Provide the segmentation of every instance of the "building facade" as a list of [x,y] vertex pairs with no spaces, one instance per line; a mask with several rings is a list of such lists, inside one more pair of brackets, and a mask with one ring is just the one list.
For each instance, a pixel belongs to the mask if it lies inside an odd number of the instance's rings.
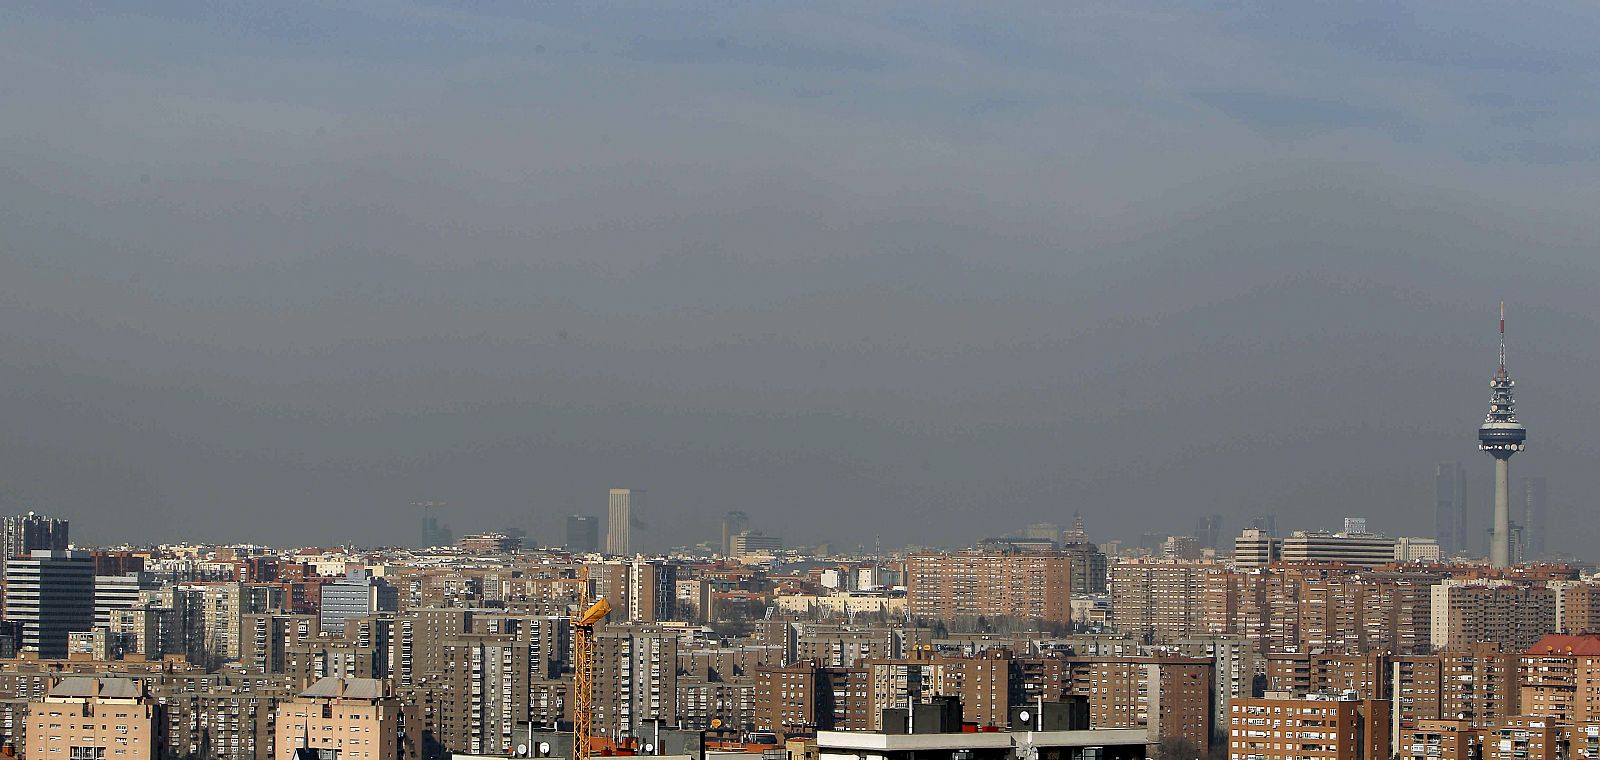
[[1266,697],[1234,700],[1230,710],[1228,759],[1233,760],[1386,760],[1391,756],[1389,702],[1382,700],[1364,699],[1342,694],[1311,694],[1292,696],[1286,693],[1273,693]]
[[319,680],[296,697],[280,703],[276,712],[274,741],[275,755],[271,760],[296,760],[298,750],[311,750],[319,760],[418,760],[421,756],[421,736],[417,729],[421,722],[393,693],[385,681],[373,679],[352,679],[332,677]]
[[594,516],[586,515],[572,515],[566,519],[566,535],[565,548],[570,552],[585,554],[597,552],[600,548],[599,541],[598,520]]
[[92,558],[85,552],[35,550],[29,554],[12,558],[6,562],[4,607],[5,619],[21,624],[23,647],[37,652],[41,658],[65,658],[70,633],[92,631],[95,621],[95,587]]
[[950,553],[912,555],[907,561],[907,602],[912,615],[931,620],[950,620],[975,616],[1034,618],[1069,625],[1072,618],[1073,568],[1075,561],[1072,556],[1056,552],[1011,552],[965,551]]
[[324,585],[321,590],[319,625],[322,632],[329,635],[342,635],[347,618],[364,616],[379,612],[392,612],[398,610],[399,600],[398,590],[381,578],[374,577],[364,571],[353,571],[340,580]]
[[165,754],[157,708],[137,680],[128,678],[68,677],[54,684],[44,700],[29,705],[26,736],[28,756],[40,760],[155,760]]
[[626,556],[630,554],[633,548],[631,537],[631,526],[643,504],[643,491],[625,488],[611,488],[608,495],[608,511],[607,534],[605,550],[607,554]]

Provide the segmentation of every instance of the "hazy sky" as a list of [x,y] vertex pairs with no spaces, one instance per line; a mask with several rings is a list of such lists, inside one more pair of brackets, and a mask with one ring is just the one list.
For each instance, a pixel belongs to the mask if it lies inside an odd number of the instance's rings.
[[1511,362],[1530,442],[1511,470],[1550,478],[1553,549],[1581,551],[1597,542],[1600,225],[1600,10],[1589,3],[962,3],[599,4],[370,2],[0,4],[0,509],[61,513],[84,543],[173,539],[386,543],[416,541],[415,500],[446,500],[457,532],[515,526],[552,541],[566,513],[602,513],[610,485],[647,489],[649,547],[706,539],[729,508],[793,542],[963,542],[1082,510],[1096,539],[1190,530],[1197,514],[1222,513],[1229,534],[1251,513],[1278,512],[1283,528],[1331,527],[1350,513],[1389,533],[1431,534],[1433,464],[1456,459],[1472,468],[1477,527],[1487,530],[1490,460],[1474,450],[1494,363],[1496,301],[1510,302]]

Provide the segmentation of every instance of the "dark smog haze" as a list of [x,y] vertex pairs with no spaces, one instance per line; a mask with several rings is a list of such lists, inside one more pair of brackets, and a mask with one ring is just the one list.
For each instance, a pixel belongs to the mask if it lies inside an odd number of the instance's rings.
[[1510,359],[1530,440],[1511,472],[1550,480],[1550,549],[1589,555],[1600,529],[1588,518],[1597,487],[1600,147],[1598,10],[1588,3],[1412,3],[662,4],[575,9],[561,3],[19,3],[0,7],[0,506],[67,516],[80,542],[192,539],[375,544],[415,541],[415,500],[443,500],[458,531],[524,527],[539,542],[573,512],[600,513],[608,486],[646,488],[645,549],[706,540],[732,508],[793,542],[960,544],[1081,511],[1096,539],[1189,531],[1199,514],[1221,513],[1230,535],[1252,514],[1274,511],[1285,528],[1332,528],[1351,514],[1390,534],[1431,535],[1434,465],[1459,460],[1471,474],[1473,525],[1487,528],[1491,461],[1475,449],[1495,365],[1497,302],[1508,301]]

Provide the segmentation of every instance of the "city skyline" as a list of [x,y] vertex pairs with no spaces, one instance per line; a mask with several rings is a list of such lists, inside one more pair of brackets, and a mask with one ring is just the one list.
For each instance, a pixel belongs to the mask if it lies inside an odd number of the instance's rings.
[[[135,760],[157,760],[161,746],[233,760],[274,758],[319,716],[317,747],[364,747],[376,719],[401,743],[380,751],[387,760],[442,760],[450,750],[508,758],[521,735],[570,741],[576,663],[591,658],[592,736],[623,742],[687,742],[689,757],[720,728],[738,735],[748,756],[798,736],[849,744],[876,730],[893,736],[895,703],[940,707],[939,732],[954,741],[1037,725],[1016,709],[1026,705],[1100,745],[1113,735],[1157,760],[1199,756],[1245,760],[1236,741],[1264,738],[1233,717],[1292,707],[1294,716],[1358,702],[1372,730],[1295,738],[1362,742],[1361,760],[1386,759],[1447,719],[1460,733],[1526,738],[1528,728],[1549,729],[1537,742],[1593,746],[1595,655],[1599,654],[1600,577],[1553,563],[1495,570],[1483,562],[1440,561],[1437,552],[1398,564],[1403,548],[1369,533],[1362,516],[1345,517],[1346,536],[1289,536],[1269,565],[1270,545],[1234,563],[1199,557],[1110,555],[1082,542],[1089,525],[1029,524],[1015,545],[860,557],[598,557],[529,549],[490,534],[462,536],[457,547],[376,549],[169,545],[136,551],[40,549],[9,562],[0,654],[8,694],[0,718],[28,725],[5,738],[18,757],[83,747],[126,747]],[[8,533],[27,545],[65,542],[67,525],[45,514],[9,516]],[[1482,760],[1476,753],[1417,751],[1410,758]],[[1186,534],[1163,548],[1199,552],[1199,538]]]
[[1600,3],[1565,0],[1517,3],[1096,0],[1003,3],[405,2],[131,3],[10,0],[0,10],[0,760],[1600,760],[1599,394],[1600,274]]

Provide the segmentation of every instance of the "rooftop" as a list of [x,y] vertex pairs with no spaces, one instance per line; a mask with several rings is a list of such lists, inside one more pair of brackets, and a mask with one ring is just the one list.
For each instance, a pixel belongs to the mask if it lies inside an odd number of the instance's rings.
[[1580,635],[1546,634],[1528,650],[1528,654],[1600,655],[1600,636],[1594,635]]
[[1116,728],[1033,732],[1019,731],[929,733],[919,734],[891,734],[871,732],[819,731],[816,737],[820,751],[840,751],[892,752],[1006,748],[1030,744],[1037,747],[1081,747],[1117,745],[1143,745],[1149,741],[1149,732],[1143,728]]
[[54,698],[138,699],[144,695],[143,687],[137,680],[128,678],[103,678],[73,676],[62,679],[51,688],[48,696]]
[[346,678],[332,676],[322,678],[301,693],[302,697],[324,698],[379,699],[388,696],[386,682],[381,679],[359,678]]

